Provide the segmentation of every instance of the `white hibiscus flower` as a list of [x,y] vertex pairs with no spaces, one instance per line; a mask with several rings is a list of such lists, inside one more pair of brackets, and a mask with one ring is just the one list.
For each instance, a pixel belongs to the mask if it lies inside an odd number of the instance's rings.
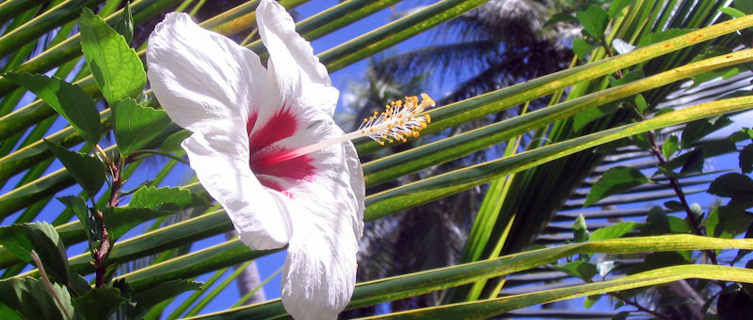
[[253,249],[272,249],[289,245],[282,276],[282,300],[286,310],[296,319],[335,319],[349,302],[355,283],[357,250],[363,227],[364,183],[359,160],[350,139],[362,134],[378,139],[402,139],[402,135],[412,135],[429,121],[428,117],[410,118],[433,102],[426,96],[420,105],[415,97],[367,123],[381,126],[382,130],[363,130],[345,135],[332,118],[339,92],[331,84],[326,69],[313,54],[312,46],[296,33],[294,22],[282,6],[271,0],[262,0],[256,11],[259,32],[270,57],[265,68],[256,54],[221,35],[202,29],[183,13],[169,13],[151,35],[147,52],[148,77],[155,96],[174,122],[194,133],[182,143],[201,184],[224,208],[243,242]]

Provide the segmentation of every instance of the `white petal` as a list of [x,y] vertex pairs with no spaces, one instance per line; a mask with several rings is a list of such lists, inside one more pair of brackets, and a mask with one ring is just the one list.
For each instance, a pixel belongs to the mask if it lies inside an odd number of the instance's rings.
[[363,170],[356,149],[352,143],[349,142],[344,145],[345,157],[345,163],[350,179],[350,186],[354,194],[356,201],[358,215],[357,214],[352,217],[353,229],[358,240],[363,236],[363,229],[364,225],[363,220],[363,214],[365,210],[365,184],[363,174]]
[[[313,225],[311,231],[304,237],[293,237],[288,248],[288,256],[283,268],[282,301],[287,312],[297,320],[332,320],[337,319],[337,315],[346,307],[354,290],[356,274],[356,253],[358,246],[358,241],[346,230],[334,230],[322,229],[317,225]],[[340,231],[344,234],[337,236],[328,235],[322,232],[335,233]],[[344,224],[339,224],[340,229],[350,228]]]
[[333,115],[339,92],[332,85],[326,69],[314,54],[310,43],[302,38],[295,30],[295,24],[292,18],[281,5],[271,0],[262,0],[256,11],[260,35],[270,56],[268,66],[271,73],[275,76],[277,84],[284,100],[288,102],[299,99],[304,99],[306,103],[299,103],[307,107],[315,107],[326,112],[329,116]]
[[[283,270],[282,289],[282,301],[287,311],[297,320],[336,319],[338,313],[343,310],[349,301],[354,289],[356,277],[356,257],[358,249],[358,240],[361,236],[363,227],[364,189],[362,170],[353,145],[348,142],[312,154],[317,171],[313,181],[301,183],[288,190],[293,196],[292,200],[303,210],[291,212],[292,235],[288,248],[288,256]],[[330,118],[329,123],[323,121],[313,122],[312,127],[319,127],[324,137],[343,134],[341,130],[335,126]]]
[[233,149],[234,141],[226,140],[222,135],[208,137],[197,132],[182,142],[182,147],[187,153],[191,165],[201,183],[211,196],[221,204],[229,216],[242,241],[248,246],[254,249],[270,249],[282,247],[288,242],[291,233],[289,218],[289,213],[296,210],[296,203],[289,202],[286,196],[262,186],[248,167],[248,156],[236,155],[227,150]]
[[265,98],[264,92],[267,87],[267,72],[261,64],[257,55],[227,38],[199,27],[185,13],[169,13],[150,36],[147,54],[148,78],[158,100],[174,122],[181,126],[194,132],[244,132],[248,105],[263,104],[260,100]]

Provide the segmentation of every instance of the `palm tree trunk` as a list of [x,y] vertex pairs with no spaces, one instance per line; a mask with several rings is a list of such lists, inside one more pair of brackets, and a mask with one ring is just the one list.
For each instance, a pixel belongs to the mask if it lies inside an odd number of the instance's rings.
[[[239,296],[243,297],[248,293],[258,287],[262,281],[255,261],[248,265],[244,271],[239,275],[236,282],[239,292]],[[263,287],[261,287],[243,304],[252,304],[265,301],[266,299],[265,293]],[[224,233],[227,240],[231,239],[237,235],[235,231]]]
[[[236,281],[238,288],[240,296],[243,296],[252,290],[258,287],[261,283],[260,275],[259,274],[256,263],[252,262],[239,276]],[[265,301],[266,299],[265,293],[263,288],[259,288],[246,302],[245,304],[252,304]]]

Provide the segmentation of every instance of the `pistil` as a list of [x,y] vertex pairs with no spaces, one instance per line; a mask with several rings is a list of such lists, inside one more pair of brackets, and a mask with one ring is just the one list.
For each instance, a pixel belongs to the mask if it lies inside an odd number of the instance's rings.
[[327,147],[362,137],[368,137],[382,145],[396,141],[401,142],[407,141],[407,137],[418,137],[421,130],[427,127],[431,120],[428,114],[418,115],[430,107],[435,106],[435,101],[426,94],[422,92],[420,104],[417,96],[410,96],[401,100],[391,101],[382,113],[375,112],[369,118],[364,118],[358,130],[334,138],[325,140],[318,143],[291,150],[275,156],[274,162],[281,162],[321,150]]

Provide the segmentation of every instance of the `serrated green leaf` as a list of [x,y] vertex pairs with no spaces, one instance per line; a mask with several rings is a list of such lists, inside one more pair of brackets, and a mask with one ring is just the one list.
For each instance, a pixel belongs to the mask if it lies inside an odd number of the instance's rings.
[[656,117],[661,116],[661,115],[675,111],[675,109],[670,107],[667,107],[657,110],[655,114],[653,115]]
[[638,223],[625,221],[606,227],[600,228],[591,233],[588,241],[595,241],[612,239],[621,237],[629,233],[639,225]]
[[670,135],[665,141],[662,146],[662,153],[665,159],[669,160],[675,153],[678,149],[679,145],[678,137],[674,135]]
[[586,309],[590,309],[599,299],[600,301],[601,295],[591,295],[593,296],[589,296],[584,299],[584,306]]
[[47,147],[57,159],[58,158],[68,171],[87,193],[90,197],[94,197],[105,181],[105,165],[98,159],[88,155],[69,150],[54,143],[44,140]]
[[640,80],[646,77],[645,73],[642,68],[638,67],[633,69],[628,72],[624,73],[622,77],[618,78],[610,77],[609,82],[611,87],[615,87],[630,83],[636,81]]
[[0,226],[0,244],[18,258],[25,262],[30,262],[33,260],[31,254],[32,251],[36,252],[43,264],[48,274],[52,276],[53,280],[65,284],[69,284],[69,274],[68,263],[65,248],[57,232],[53,226],[47,223],[41,222],[34,222],[36,223],[18,224],[6,226]]
[[130,44],[132,40],[134,31],[132,12],[130,5],[130,1],[126,1],[124,8],[119,17],[119,21],[115,25],[115,29],[118,33],[124,37],[126,44]]
[[604,35],[609,19],[607,12],[597,5],[588,5],[587,10],[576,12],[576,17],[581,23],[588,34],[596,39],[600,40],[603,39]]
[[613,114],[617,110],[620,105],[620,102],[616,102],[607,104],[594,108],[590,108],[582,111],[576,114],[573,118],[573,130],[577,132],[581,130],[588,124],[609,114]]
[[637,47],[642,47],[650,45],[656,43],[664,41],[680,36],[684,35],[695,30],[691,29],[669,29],[654,33],[649,33],[641,37],[638,43]]
[[80,88],[55,77],[49,77],[42,75],[23,73],[7,73],[4,77],[33,92],[53,109],[67,120],[79,133],[85,137],[88,142],[94,144],[98,143],[104,131],[101,125],[99,113],[94,102],[92,100],[89,95]]
[[645,235],[657,235],[666,234],[670,232],[670,228],[668,219],[666,214],[660,207],[654,207],[650,209],[646,219],[646,223],[641,227],[641,233]]
[[120,207],[112,208],[108,207],[102,210],[105,222],[108,227],[108,231],[111,239],[116,240],[136,226],[145,221],[162,216],[157,210],[138,208]]
[[746,232],[753,221],[753,214],[750,213],[741,208],[731,205],[726,205],[718,208],[718,215],[719,223],[713,235],[724,238],[731,238],[744,232]]
[[94,253],[93,249],[97,247],[96,245],[98,241],[101,241],[102,234],[101,233],[101,222],[96,219],[92,213],[91,209],[87,205],[84,199],[79,196],[64,196],[57,199],[60,201],[77,216],[85,231],[90,252]]
[[751,173],[753,170],[753,144],[748,144],[740,151],[739,156],[739,166],[741,170],[746,173]]
[[678,252],[657,252],[648,254],[644,258],[644,263],[635,266],[634,272],[641,272],[653,269],[685,264],[689,263],[687,257],[682,254]]
[[726,117],[713,117],[713,118],[694,121],[686,125],[682,132],[681,143],[683,149],[690,148],[697,141],[713,132],[729,125],[733,122]]
[[132,196],[128,206],[130,208],[140,208],[162,210],[181,210],[197,204],[201,201],[196,195],[187,189],[172,187],[163,187],[145,186],[138,189]]
[[737,173],[727,173],[715,179],[711,184],[708,191],[710,193],[721,197],[738,198],[744,198],[753,196],[753,179],[744,175]]
[[87,63],[93,75],[107,102],[111,105],[127,97],[137,97],[142,91],[146,83],[146,76],[143,65],[134,49],[130,48],[123,36],[119,34],[98,16],[91,12],[88,8],[83,8],[80,20],[81,48],[86,58]]
[[165,111],[141,106],[132,98],[126,98],[117,102],[113,105],[114,133],[121,154],[127,156],[142,148],[152,141],[158,136],[172,123]]
[[729,67],[727,68],[723,68],[702,73],[692,77],[693,82],[693,86],[696,86],[702,83],[718,78],[727,79],[736,75],[740,73],[740,67]]
[[189,190],[171,187],[158,188],[149,186],[145,186],[136,191],[132,196],[130,203],[127,207],[117,207],[110,210],[104,215],[106,224],[109,228],[110,235],[115,240],[139,224],[149,219],[166,215],[165,212],[175,212],[186,209],[190,207],[202,206],[206,206],[208,203],[205,198],[189,191]]
[[586,281],[591,281],[594,275],[598,273],[595,265],[588,262],[578,260],[580,261],[575,261],[562,266],[557,267],[557,269],[566,272],[572,276],[580,278]]
[[691,229],[687,221],[684,219],[672,216],[667,216],[667,220],[669,227],[670,233],[676,234],[681,233],[691,233]]
[[75,296],[81,296],[89,292],[92,288],[89,283],[88,280],[81,275],[72,271],[69,275],[70,282],[68,287]]
[[189,130],[180,130],[171,134],[167,137],[165,139],[160,147],[160,151],[167,153],[174,153],[180,150],[182,150],[180,146],[183,140],[184,140],[192,134]]
[[717,228],[719,225],[719,206],[714,206],[709,212],[709,213],[704,220],[702,224],[706,230],[706,234],[713,236],[717,234]]
[[648,104],[642,94],[639,94],[635,96],[634,101],[636,107],[641,114],[643,114],[647,109],[648,111]]
[[683,154],[684,158],[684,162],[680,171],[680,175],[693,173],[698,172],[702,172],[703,170],[704,158],[705,160],[703,149],[698,148],[686,154]]
[[91,290],[84,295],[73,300],[73,304],[77,314],[87,320],[91,320],[108,319],[126,299],[120,295],[120,290],[110,287],[99,287]]
[[593,49],[593,46],[587,42],[584,38],[580,37],[576,37],[573,41],[573,46],[572,44],[573,52],[576,54],[580,60],[585,61],[587,60],[588,56]]
[[753,129],[743,128],[739,130],[734,132],[728,136],[728,139],[733,143],[740,142],[749,139],[753,139]]
[[[69,292],[61,285],[53,283],[52,287],[59,300],[53,298],[47,287],[42,280],[30,277],[24,277],[20,278],[12,278],[0,280],[0,297],[3,297],[2,302],[22,315],[24,319],[66,320],[73,319],[74,311]],[[57,301],[61,302],[62,306],[58,305]]]
[[597,182],[592,187],[583,206],[588,206],[610,195],[629,190],[629,189],[649,182],[650,180],[641,173],[638,169],[620,166],[607,170]]
[[678,178],[679,176],[677,173],[670,169],[669,169],[663,165],[656,166],[657,170],[653,176],[657,176],[661,174],[662,175],[667,178]]
[[695,55],[691,61],[699,61],[710,58],[722,55],[728,54],[731,52],[730,48],[722,46],[710,46],[703,49],[699,54]]

